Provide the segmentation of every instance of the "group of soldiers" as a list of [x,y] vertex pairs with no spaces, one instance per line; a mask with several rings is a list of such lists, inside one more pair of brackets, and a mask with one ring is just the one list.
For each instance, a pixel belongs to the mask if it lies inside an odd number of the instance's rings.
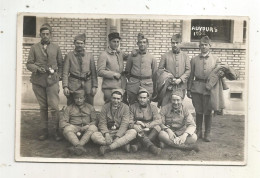
[[[211,142],[210,134],[212,119],[212,109],[210,105],[210,93],[206,87],[206,83],[210,74],[221,62],[210,53],[210,39],[206,36],[202,37],[199,45],[201,53],[190,60],[187,54],[180,50],[181,36],[177,34],[171,37],[171,50],[162,55],[158,67],[155,57],[147,51],[150,41],[140,32],[137,37],[137,44],[138,48],[127,54],[119,49],[121,38],[118,32],[109,33],[108,38],[108,47],[100,54],[96,68],[93,55],[84,49],[86,38],[85,34],[79,34],[74,39],[74,50],[65,55],[64,61],[59,46],[51,42],[52,29],[49,24],[43,24],[40,29],[41,42],[33,45],[29,53],[27,68],[32,72],[31,81],[33,90],[40,106],[40,116],[44,127],[38,140],[45,140],[49,137],[48,124],[48,109],[50,107],[52,118],[55,122],[56,131],[54,137],[58,142],[62,137],[59,132],[73,145],[67,149],[73,154],[80,155],[86,152],[85,144],[91,140],[96,144],[100,145],[100,152],[101,156],[120,147],[129,152],[137,152],[141,147],[156,155],[160,154],[162,148],[169,146],[177,149],[198,151],[197,138],[203,138],[202,125],[204,118],[205,124],[204,141]],[[173,74],[176,88],[170,90],[166,90],[163,96],[159,113],[157,107],[150,103],[155,93],[153,76],[161,69]],[[98,86],[98,76],[103,78],[102,87],[105,103],[98,115],[93,106]],[[67,99],[67,106],[63,113],[59,113],[59,81],[62,81],[63,92]],[[188,98],[191,98],[196,112],[196,120],[192,116],[183,102],[186,92]],[[123,63],[127,60],[125,68]]]

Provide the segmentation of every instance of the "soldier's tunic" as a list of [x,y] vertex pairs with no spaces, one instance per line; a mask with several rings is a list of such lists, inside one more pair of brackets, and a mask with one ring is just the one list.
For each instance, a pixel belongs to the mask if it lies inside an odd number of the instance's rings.
[[[59,79],[62,75],[63,58],[62,57],[61,51],[59,46],[51,42],[44,49],[44,45],[40,42],[33,45],[30,50],[27,63],[26,65],[28,70],[32,72],[31,76],[31,80],[33,90],[40,106],[40,111],[41,117],[45,123],[44,127],[47,128],[48,126],[48,107],[49,107],[56,112],[52,115],[57,119],[57,115],[59,110],[58,103],[59,105]],[[54,74],[50,74],[49,72],[41,73],[37,70],[39,67],[43,67],[46,70],[48,70],[50,66],[55,71]]]
[[[66,108],[62,117],[61,116],[60,124],[59,124],[61,129],[63,129],[63,133],[66,139],[70,141],[74,146],[81,145],[85,145],[89,140],[92,134],[93,133],[97,131],[97,126],[96,128],[97,122],[97,118],[95,110],[93,106],[87,103],[85,103],[81,106],[77,106],[77,105],[73,103]],[[77,138],[76,133],[81,131],[83,135],[80,140]],[[83,129],[86,125],[90,125],[87,129]]]
[[[112,137],[115,136],[120,137],[110,145],[110,148],[113,149],[120,147],[128,143],[136,137],[137,132],[133,129],[128,130],[129,124],[130,115],[129,111],[129,107],[125,104],[121,102],[117,109],[112,109],[112,106],[110,102],[104,105],[102,109],[100,114],[98,127],[100,131],[101,132],[96,132],[92,135],[91,140],[92,138],[93,142],[101,145],[106,145],[106,141],[104,135],[109,132]],[[115,127],[114,129],[112,128]]]
[[[178,85],[177,85],[175,89],[182,89],[184,93],[184,97],[186,92],[187,86],[187,82],[190,75],[191,70],[190,67],[190,62],[189,58],[187,54],[181,51],[179,53],[175,53],[171,50],[163,55],[162,56],[159,65],[158,69],[165,69],[172,73],[175,78],[177,79],[181,79],[183,81]],[[171,91],[168,90],[162,101],[162,107],[170,102],[171,95]]]
[[[69,90],[73,92],[77,90],[82,89],[85,91],[86,99],[87,103],[93,105],[93,101],[92,88],[94,87],[98,88],[98,84],[96,68],[93,55],[90,53],[84,52],[84,56],[79,56],[76,51],[70,51],[65,57],[63,69],[63,81],[62,79],[63,88],[67,86]],[[73,97],[74,96],[70,95],[67,98],[67,105],[69,105],[73,103]],[[87,80],[82,80],[84,78]],[[76,76],[76,78],[74,77],[72,76]]]
[[103,77],[102,88],[102,90],[104,94],[104,98],[105,102],[109,102],[111,97],[111,93],[112,89],[120,88],[125,89],[125,84],[126,82],[124,76],[123,76],[118,80],[112,76],[116,73],[120,73],[120,75],[123,71],[124,66],[123,59],[125,55],[124,53],[119,51],[113,50],[108,47],[106,50],[101,53],[97,63],[97,67],[98,75],[99,77]]
[[150,53],[146,52],[147,53],[143,53],[139,52],[136,56],[129,56],[128,60],[127,61],[125,70],[127,74],[129,77],[129,79],[127,83],[127,92],[129,103],[132,104],[137,100],[137,94],[139,90],[139,86],[143,87],[144,88],[150,93],[150,97],[152,96],[153,90],[153,86],[152,75],[156,72],[157,68],[157,62],[155,58]]
[[203,56],[201,54],[191,59],[191,74],[188,83],[188,90],[190,90],[192,95],[192,102],[197,114],[202,114],[209,115],[212,111],[211,112],[210,95],[210,91],[206,89],[206,83],[208,78],[210,74],[216,66],[220,64],[220,63],[219,59],[215,57],[210,53],[207,54],[209,55]]

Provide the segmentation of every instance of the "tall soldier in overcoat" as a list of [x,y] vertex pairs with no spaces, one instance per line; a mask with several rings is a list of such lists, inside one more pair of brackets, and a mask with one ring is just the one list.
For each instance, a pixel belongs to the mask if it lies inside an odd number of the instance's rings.
[[56,131],[54,136],[58,142],[61,138],[58,131],[59,113],[59,79],[61,81],[63,60],[60,48],[57,44],[52,43],[51,40],[52,29],[49,24],[45,23],[40,28],[40,33],[41,41],[33,45],[30,50],[27,63],[26,65],[28,70],[32,71],[31,78],[32,88],[40,106],[40,113],[41,121],[43,124],[43,129],[41,135],[39,136],[39,140],[45,140],[49,137],[48,126],[48,107],[50,107],[51,111],[52,118],[54,122]]
[[78,34],[74,39],[74,41],[75,49],[67,54],[65,57],[63,69],[63,78],[62,82],[63,86],[63,90],[64,94],[67,98],[67,105],[69,105],[73,103],[73,97],[72,93],[77,90],[82,89],[85,91],[86,101],[88,103],[92,105],[93,105],[93,103],[94,97],[97,91],[98,83],[96,68],[94,60],[92,53],[86,52],[84,48],[85,46],[85,42],[86,38],[85,34]]

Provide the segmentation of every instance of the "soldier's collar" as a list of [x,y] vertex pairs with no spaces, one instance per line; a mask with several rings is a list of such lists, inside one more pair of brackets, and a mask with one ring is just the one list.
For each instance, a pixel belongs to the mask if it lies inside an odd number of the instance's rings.
[[114,50],[110,48],[110,46],[107,47],[107,51],[110,55],[111,54],[115,55],[120,53],[120,51],[118,50]]
[[140,51],[139,49],[139,54],[143,55],[147,53],[147,49],[146,51]]
[[210,52],[209,52],[205,54],[200,53],[200,58],[206,58],[207,60],[208,56],[209,58]]

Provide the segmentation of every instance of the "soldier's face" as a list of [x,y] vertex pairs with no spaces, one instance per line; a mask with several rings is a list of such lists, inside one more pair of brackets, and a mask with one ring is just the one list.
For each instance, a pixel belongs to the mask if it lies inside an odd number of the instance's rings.
[[40,36],[43,41],[47,42],[50,40],[51,34],[50,36],[50,31],[48,30],[43,30],[40,32]]
[[175,41],[171,41],[172,50],[174,51],[180,48],[180,43]]
[[148,95],[147,93],[140,93],[138,97],[138,101],[141,106],[146,106],[149,100]]
[[176,95],[172,95],[171,101],[172,105],[172,107],[176,109],[180,108],[180,107],[182,103],[182,98],[181,97]]
[[207,44],[201,43],[200,46],[201,53],[208,53],[210,49],[210,44]]
[[148,43],[146,39],[141,39],[143,40],[139,40],[137,43],[138,46],[140,51],[146,51],[148,46]]
[[118,49],[120,42],[120,40],[118,39],[111,39],[113,40],[109,41],[109,45],[112,50],[114,50]]
[[113,107],[118,107],[119,104],[122,100],[122,96],[119,94],[114,93],[111,98],[111,102]]
[[79,106],[83,105],[85,101],[85,97],[83,96],[74,96],[74,101],[77,106]]
[[83,50],[85,46],[85,42],[80,40],[77,40],[74,42],[75,48],[77,51],[82,51]]

